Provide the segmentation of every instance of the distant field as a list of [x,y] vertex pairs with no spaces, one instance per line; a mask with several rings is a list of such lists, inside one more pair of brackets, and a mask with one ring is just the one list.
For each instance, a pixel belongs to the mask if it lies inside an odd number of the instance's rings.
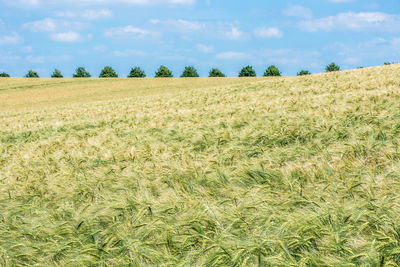
[[398,266],[400,262],[400,65],[380,67],[300,77],[264,78],[130,79],[0,79],[0,266]]

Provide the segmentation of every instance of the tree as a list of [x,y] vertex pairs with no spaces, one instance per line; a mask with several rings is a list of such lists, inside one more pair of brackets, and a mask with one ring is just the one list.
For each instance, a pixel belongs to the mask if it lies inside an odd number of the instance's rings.
[[59,70],[57,69],[56,68],[51,76],[53,78],[63,78],[63,76]]
[[239,77],[256,77],[256,73],[252,66],[248,66],[250,65],[247,66],[242,68],[242,69],[239,74]]
[[209,77],[225,77],[225,76],[219,69],[213,68],[212,68],[209,73]]
[[87,78],[91,77],[90,73],[85,70],[86,69],[82,67],[78,67],[76,70],[76,73],[74,74],[73,75],[74,78]]
[[105,67],[104,67],[99,76],[99,78],[117,78],[118,76],[118,75],[112,67],[108,66],[107,66]]
[[327,71],[325,72],[329,72],[340,71],[340,67],[334,63],[333,62],[331,63],[330,64],[326,66],[325,70]]
[[281,73],[277,67],[273,65],[272,65],[268,67],[264,73],[264,77],[275,76],[281,76]]
[[143,70],[139,67],[136,67],[132,68],[129,75],[128,74],[128,78],[142,78],[146,77],[146,75],[144,71],[145,70]]
[[27,74],[24,76],[27,78],[39,78],[39,77],[38,73],[32,70],[29,70]]
[[4,72],[2,72],[1,74],[0,72],[0,77],[10,77],[10,75]]
[[155,77],[159,78],[160,77],[173,77],[173,75],[171,71],[166,67],[162,65],[163,66],[160,66],[155,75]]
[[298,72],[297,75],[298,76],[310,75],[311,73],[307,70],[302,70]]
[[192,66],[186,66],[181,76],[182,77],[199,77],[197,70]]

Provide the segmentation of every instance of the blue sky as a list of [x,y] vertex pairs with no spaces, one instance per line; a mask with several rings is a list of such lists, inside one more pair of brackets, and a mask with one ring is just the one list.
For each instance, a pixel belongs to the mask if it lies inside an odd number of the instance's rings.
[[334,61],[344,69],[366,66],[381,65],[385,62],[400,62],[400,0],[328,0],[278,1],[256,0],[241,1],[231,0],[37,0],[0,0],[0,72],[5,71],[13,76],[24,76],[30,68],[36,70],[41,77],[49,77],[54,68],[59,68],[66,77],[71,77],[77,66],[83,66],[94,76],[98,76],[101,69],[107,65],[114,67],[120,77],[127,76],[131,67],[140,66],[152,77],[156,69],[162,64],[170,68],[175,76],[179,76],[186,65],[194,65],[202,76],[206,76],[211,67],[218,67],[227,75],[236,76],[241,67],[248,64],[252,65],[260,77],[269,65],[274,64],[286,75],[294,75],[301,69],[307,69],[314,73],[322,72],[327,64]]

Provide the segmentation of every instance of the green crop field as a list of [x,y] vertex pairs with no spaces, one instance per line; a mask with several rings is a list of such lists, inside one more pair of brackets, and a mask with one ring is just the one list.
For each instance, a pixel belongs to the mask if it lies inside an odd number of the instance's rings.
[[1,78],[0,84],[0,266],[398,266],[400,262],[400,65],[379,67],[299,77],[262,78],[132,79],[29,79]]

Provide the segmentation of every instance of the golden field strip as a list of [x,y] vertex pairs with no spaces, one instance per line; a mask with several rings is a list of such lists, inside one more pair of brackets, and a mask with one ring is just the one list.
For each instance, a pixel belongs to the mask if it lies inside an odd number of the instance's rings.
[[0,266],[398,266],[400,262],[400,65],[388,66],[299,77],[265,78],[127,79],[0,79]]

